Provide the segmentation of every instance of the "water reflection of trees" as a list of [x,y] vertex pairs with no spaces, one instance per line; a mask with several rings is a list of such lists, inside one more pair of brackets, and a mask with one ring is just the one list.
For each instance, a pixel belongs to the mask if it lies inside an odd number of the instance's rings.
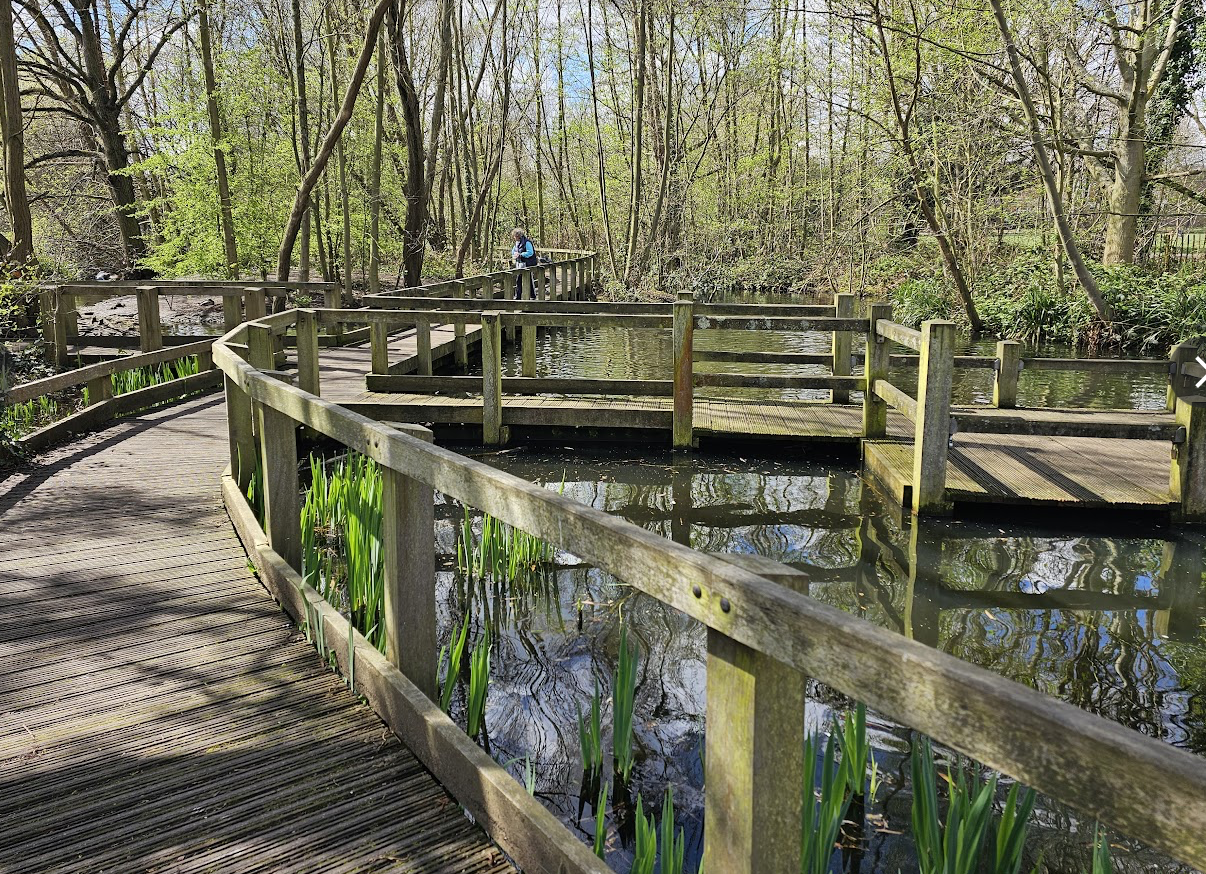
[[[813,597],[1168,742],[1206,753],[1206,640],[1201,631],[1202,550],[1192,542],[1094,537],[943,522],[907,525],[852,473],[819,465],[704,457],[676,463],[668,454],[579,456],[518,452],[497,462],[526,477],[558,489],[564,476],[564,494],[701,549],[716,552],[756,552],[808,571]],[[549,585],[519,592],[500,589],[469,590],[450,573],[441,578],[441,638],[475,598],[474,622],[495,624],[497,647],[488,721],[499,758],[534,756],[540,794],[564,819],[590,834],[593,798],[581,796],[575,705],[587,706],[597,677],[606,699],[615,667],[620,617],[629,619],[643,656],[638,689],[638,762],[632,786],[650,798],[672,782],[697,856],[701,838],[704,639],[702,627],[591,567],[558,569]],[[1035,845],[1048,845],[1048,860],[1077,858],[1071,816],[1050,807]],[[895,870],[907,856],[897,839],[873,838],[861,870]],[[908,817],[902,773],[883,802],[891,823],[901,828]],[[883,724],[877,746],[905,750],[909,732]],[[842,698],[814,683],[815,699],[841,708]],[[441,534],[441,550],[455,549],[451,537]],[[460,511],[446,508],[449,526]]]

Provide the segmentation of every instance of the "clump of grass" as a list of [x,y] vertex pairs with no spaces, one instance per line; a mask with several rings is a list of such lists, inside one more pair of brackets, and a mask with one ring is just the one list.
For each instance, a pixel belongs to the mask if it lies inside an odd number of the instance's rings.
[[458,568],[469,577],[479,579],[489,576],[498,581],[510,581],[529,573],[552,561],[555,556],[555,548],[547,541],[504,523],[489,514],[483,514],[481,536],[474,536],[469,508],[465,508],[457,548]]
[[864,794],[867,765],[870,755],[870,749],[866,734],[866,706],[860,702],[852,712],[847,713],[844,722],[835,725],[835,733],[838,737],[841,756],[842,781],[853,795],[859,796]]
[[[838,762],[835,735],[831,734],[825,744],[820,766],[820,790],[814,791],[814,769],[821,738],[819,733],[813,733],[805,741],[804,756],[806,789],[802,822],[802,844],[800,868],[801,874],[825,874],[837,843],[839,831],[850,804],[852,793],[847,791],[852,772],[846,765],[847,757],[843,752],[842,762]],[[857,777],[860,790],[862,786],[862,773]]]
[[1106,834],[1100,824],[1096,824],[1094,831],[1093,853],[1092,860],[1092,874],[1114,874],[1114,867]]
[[488,625],[483,636],[479,641],[471,653],[469,690],[467,704],[467,734],[476,740],[485,730],[485,709],[490,677],[490,634]]
[[633,860],[630,870],[630,874],[653,874],[655,861],[657,853],[657,835],[652,815],[646,817],[643,810],[642,797],[638,793],[635,817],[635,844]]
[[137,368],[111,374],[112,394],[117,395],[127,393],[200,373],[198,358],[194,355],[158,365]]
[[661,834],[661,861],[659,874],[683,874],[685,854],[685,835],[681,828],[675,833],[675,813],[671,788],[667,786],[663,801],[661,822],[659,826]]
[[913,833],[921,874],[975,874],[979,870],[981,851],[989,829],[996,786],[996,776],[982,785],[975,779],[969,780],[963,769],[944,775],[949,787],[948,807],[945,822],[941,819],[938,808],[937,773],[930,742],[924,738],[912,748],[911,773],[914,793],[912,811]]
[[618,666],[614,679],[612,695],[613,723],[613,743],[617,768],[624,782],[628,783],[635,760],[633,741],[633,719],[638,665],[639,661],[636,647],[629,647],[626,626],[622,625]]
[[320,460],[310,457],[311,486],[305,497],[301,512],[303,576],[326,600],[350,618],[354,626],[380,651],[384,651],[384,559],[382,547],[382,481],[379,465],[367,457],[353,453],[341,459],[330,472]]
[[1036,792],[1032,789],[1023,789],[1015,782],[1010,788],[1000,817],[997,822],[992,848],[992,874],[1019,874],[1022,866],[1023,852],[1029,827],[1029,821],[1036,803]]
[[48,396],[43,396],[23,402],[0,408],[0,432],[15,440],[59,419],[65,414],[56,399]]
[[589,774],[597,774],[601,768],[603,760],[601,718],[601,698],[598,682],[596,678],[590,711],[589,723],[584,719],[581,709],[577,706],[578,727],[583,766],[584,770]]

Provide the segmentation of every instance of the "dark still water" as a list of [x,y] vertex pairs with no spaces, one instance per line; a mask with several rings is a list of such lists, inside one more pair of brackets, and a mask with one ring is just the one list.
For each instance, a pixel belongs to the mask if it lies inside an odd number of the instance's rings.
[[[743,455],[672,454],[660,446],[600,450],[567,445],[481,453],[482,460],[699,550],[763,555],[808,573],[810,596],[1173,745],[1206,755],[1206,631],[1203,627],[1203,541],[1191,535],[1119,523],[1120,533],[1078,530],[1076,517],[1038,527],[1007,521],[907,521],[858,476],[856,462],[781,448]],[[637,764],[629,788],[608,802],[609,864],[627,872],[637,792],[652,810],[670,785],[687,838],[688,870],[695,870],[702,850],[705,630],[701,625],[575,558],[572,544],[558,544],[557,568],[515,584],[467,583],[455,570],[459,506],[443,505],[438,517],[445,571],[440,574],[441,644],[467,613],[475,640],[489,623],[495,644],[487,722],[493,754],[521,779],[530,760],[537,795],[589,844],[593,840],[595,787],[584,786],[577,728],[578,707],[587,712],[596,681],[603,692],[605,761],[610,761],[610,695],[623,619],[640,650],[636,714]],[[888,874],[918,870],[910,838],[909,731],[871,714],[869,734],[883,783],[840,862],[845,870]],[[538,375],[668,379],[670,371],[669,331],[557,329],[540,336]],[[1022,373],[1018,405],[1158,409],[1164,406],[1164,379],[1147,375],[1029,371]],[[1043,798],[1034,819],[1024,870],[1078,873],[1091,870],[1089,847],[1094,824]],[[696,349],[828,352],[828,334],[697,331]],[[1130,840],[1114,839],[1115,867],[1122,872],[1182,870]],[[821,731],[853,703],[813,682],[805,721]],[[958,370],[955,379],[956,403],[988,403],[991,398],[991,370]],[[700,364],[699,371],[825,373],[825,368]],[[711,395],[819,399],[822,393],[709,389]],[[901,368],[889,377],[907,391],[915,386],[915,371]],[[1025,354],[1075,358],[1071,349],[1049,346]],[[992,355],[993,343],[980,343],[963,351]],[[517,353],[505,366],[518,373]]]

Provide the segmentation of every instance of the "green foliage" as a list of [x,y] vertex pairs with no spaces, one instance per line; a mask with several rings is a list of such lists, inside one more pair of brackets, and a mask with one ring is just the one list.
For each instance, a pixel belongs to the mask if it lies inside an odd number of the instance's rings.
[[633,741],[633,724],[637,675],[639,659],[636,647],[629,647],[626,625],[621,625],[621,633],[619,659],[613,685],[613,743],[617,768],[625,784],[629,780],[635,760]]
[[1114,867],[1106,832],[1098,823],[1094,830],[1093,852],[1092,859],[1092,874],[1114,874]]
[[681,828],[675,833],[675,811],[671,788],[667,786],[663,802],[660,826],[661,838],[661,859],[658,874],[683,874],[685,853],[685,836]]
[[14,441],[57,420],[65,415],[57,400],[49,396],[43,396],[23,402],[0,408],[0,433]]
[[119,395],[147,388],[174,380],[198,374],[200,370],[197,356],[190,356],[156,366],[151,366],[116,372],[110,375],[113,396]]
[[350,617],[356,628],[380,651],[384,651],[385,631],[382,619],[384,606],[384,564],[381,540],[382,512],[382,485],[380,469],[375,461],[354,452],[340,459],[330,473],[321,461],[310,457],[311,487],[307,490],[301,510],[302,576],[328,601]]
[[[801,874],[826,874],[836,845],[840,829],[852,796],[848,791],[847,779],[851,774],[845,763],[845,755],[842,764],[838,762],[835,735],[831,734],[825,744],[820,766],[820,791],[814,791],[814,770],[821,739],[819,734],[812,734],[807,738],[804,749],[805,783],[806,788],[802,824],[802,841],[800,865]],[[858,785],[861,792],[863,781],[861,773],[858,777]]]
[[468,613],[459,628],[454,627],[451,638],[451,645],[447,648],[441,650],[439,661],[443,663],[447,651],[447,660],[440,692],[440,704],[442,711],[446,714],[450,712],[451,696],[460,675],[467,638],[469,623]]
[[506,524],[488,514],[483,514],[481,537],[474,537],[469,509],[465,507],[457,546],[458,568],[470,578],[481,579],[490,576],[496,581],[507,582],[527,576],[553,560],[555,553],[554,547],[542,539]]
[[980,864],[980,854],[990,827],[996,784],[995,776],[982,785],[974,778],[970,780],[961,769],[953,776],[948,772],[945,776],[949,790],[948,807],[945,821],[940,817],[937,784],[937,771],[929,739],[922,739],[912,747],[911,774],[914,793],[912,811],[913,834],[921,874],[977,874]]
[[576,703],[581,754],[584,770],[588,773],[596,773],[601,769],[603,758],[602,745],[601,712],[601,697],[597,678],[591,703],[589,723],[584,718],[580,708]]
[[835,725],[834,734],[838,737],[841,754],[841,778],[844,784],[854,796],[864,794],[868,760],[870,756],[870,749],[866,734],[866,705],[859,702],[853,712],[847,713],[844,722]]
[[1010,788],[1000,817],[997,822],[992,849],[991,870],[993,874],[1019,874],[1022,864],[1022,858],[1029,826],[1029,821],[1036,803],[1036,792],[1031,789],[1022,790],[1018,783],[1014,783]]
[[595,854],[600,860],[605,858],[607,832],[606,813],[609,785],[606,781],[602,781],[599,789],[599,793],[595,805],[595,828],[593,848]]
[[644,815],[642,797],[638,794],[634,824],[635,828],[635,844],[633,860],[630,870],[630,874],[653,874],[657,851],[657,837],[653,815]]
[[486,626],[483,636],[478,642],[471,654],[469,691],[467,702],[467,734],[476,740],[485,729],[485,711],[487,694],[490,680],[490,628]]

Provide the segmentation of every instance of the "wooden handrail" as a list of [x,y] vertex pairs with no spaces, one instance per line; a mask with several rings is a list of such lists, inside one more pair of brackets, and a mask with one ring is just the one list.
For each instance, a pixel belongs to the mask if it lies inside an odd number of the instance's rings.
[[[584,560],[709,627],[709,671],[723,641],[736,642],[851,696],[887,717],[926,734],[1188,864],[1206,867],[1206,760],[879,627],[721,559],[702,553],[480,462],[419,440],[262,374],[219,341],[214,359],[227,377],[228,397],[244,395],[251,404],[230,403],[232,448],[250,431],[252,403],[260,410],[258,439],[265,455],[266,531],[275,562],[296,560],[297,504],[296,425],[301,424],[377,461],[392,476],[445,495],[574,552]],[[716,749],[717,737],[709,731],[706,785],[726,785],[729,769],[745,767],[751,749]],[[435,756],[423,761],[446,786],[467,785],[463,769],[479,766],[467,758]],[[405,508],[387,502],[384,532],[409,543],[435,534],[404,525]],[[709,821],[708,845],[726,844],[740,824],[721,819]],[[434,579],[400,575],[393,565],[386,569],[387,587],[434,586]],[[535,850],[508,840],[507,832],[494,837],[523,864]],[[431,615],[386,616],[386,622],[435,623],[434,606]],[[542,841],[578,842],[568,830],[544,832]],[[426,748],[427,722],[415,734],[420,751]],[[748,743],[774,745],[758,728]],[[707,811],[726,801],[706,794]],[[391,725],[405,724],[407,718],[391,711]],[[747,791],[766,790],[763,775]],[[420,670],[427,671],[435,654],[428,653]],[[932,333],[948,333],[946,324],[936,324]],[[496,822],[499,810],[481,810]],[[400,551],[387,544],[387,557]],[[398,663],[404,674],[415,666]],[[413,678],[424,689],[427,677]],[[487,320],[497,332],[497,316]],[[730,802],[749,805],[749,797]]]
[[901,389],[884,379],[876,379],[871,387],[874,394],[903,415],[912,423],[916,423],[918,415],[917,400]]
[[904,326],[886,319],[879,319],[875,324],[875,334],[918,351],[921,351],[922,341],[921,332]]
[[101,377],[116,373],[164,363],[199,354],[208,355],[214,340],[210,338],[186,345],[168,347],[152,352],[126,356],[76,369],[12,387],[0,400],[9,405],[20,403],[51,393],[87,383]]

